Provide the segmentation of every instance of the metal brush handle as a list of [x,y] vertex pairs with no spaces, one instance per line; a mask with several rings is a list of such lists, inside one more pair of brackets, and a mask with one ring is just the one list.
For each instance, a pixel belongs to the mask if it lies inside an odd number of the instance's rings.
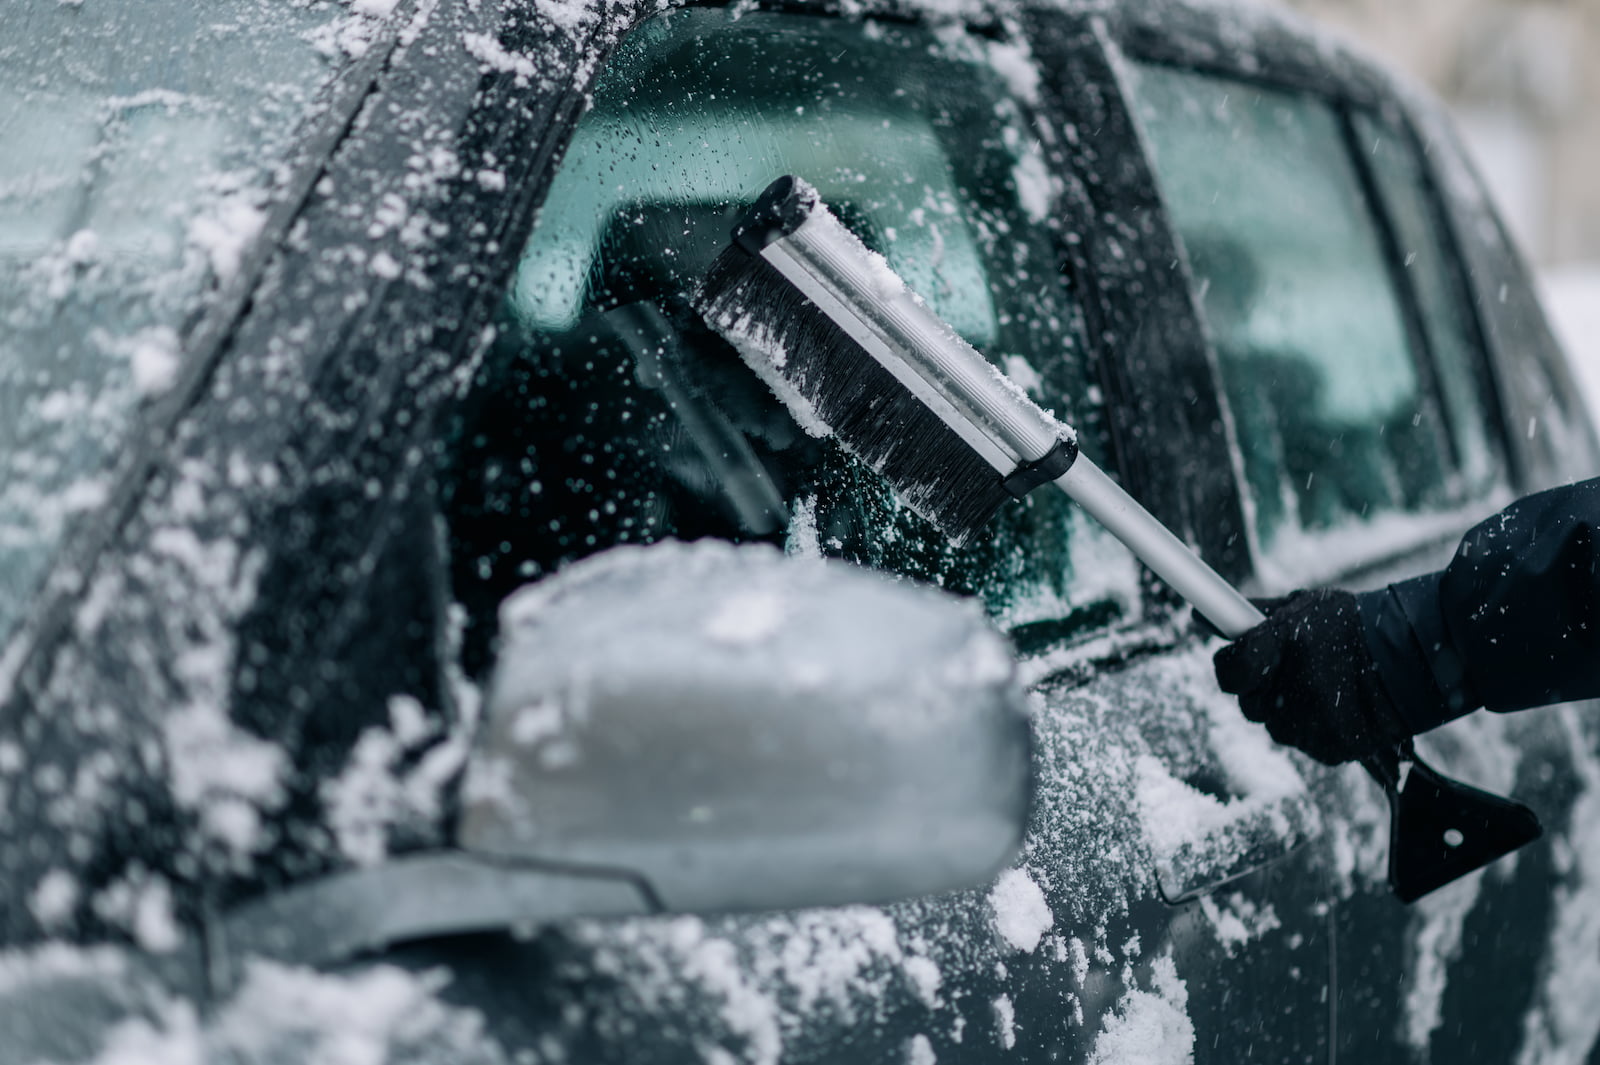
[[1071,468],[1054,483],[1138,556],[1139,560],[1202,614],[1223,635],[1232,640],[1266,619],[1262,612],[1088,458],[1080,455]]

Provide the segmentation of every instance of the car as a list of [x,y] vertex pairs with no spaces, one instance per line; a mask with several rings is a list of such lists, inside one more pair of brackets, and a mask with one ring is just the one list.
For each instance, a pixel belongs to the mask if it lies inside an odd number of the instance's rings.
[[7,338],[0,387],[0,1061],[805,1062],[1580,1061],[1600,1035],[1597,727],[1591,706],[1464,718],[1420,740],[1441,768],[1538,809],[1546,838],[1407,907],[1385,883],[1388,809],[1372,779],[1274,746],[1213,683],[1210,636],[1122,545],[1061,498],[1032,495],[957,548],[818,426],[799,420],[693,312],[693,297],[743,208],[774,178],[793,173],[1014,383],[1077,427],[1081,447],[1222,574],[1258,595],[1324,582],[1366,588],[1442,566],[1463,532],[1520,493],[1595,473],[1600,452],[1521,261],[1437,103],[1287,13],[1197,0],[647,4],[536,0],[83,4],[14,0],[0,16],[0,240]]

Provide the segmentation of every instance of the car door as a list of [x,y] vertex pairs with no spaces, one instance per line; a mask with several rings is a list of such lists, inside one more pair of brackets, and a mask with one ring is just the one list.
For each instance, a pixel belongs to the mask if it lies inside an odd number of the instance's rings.
[[[1266,591],[1327,582],[1366,588],[1443,565],[1463,528],[1510,497],[1524,461],[1506,429],[1508,402],[1496,389],[1504,375],[1539,378],[1548,372],[1537,349],[1520,355],[1518,370],[1490,362],[1485,321],[1474,311],[1471,279],[1486,263],[1464,259],[1428,153],[1391,101],[1368,84],[1268,76],[1273,64],[1247,51],[1229,61],[1185,62],[1171,50],[1149,49],[1131,55],[1125,72],[1201,310],[1238,453],[1235,462],[1246,503],[1254,579]],[[1511,719],[1478,714],[1423,737],[1419,746],[1445,770],[1499,792],[1513,792],[1542,811],[1555,837],[1405,908],[1390,898],[1382,881],[1382,808],[1371,784],[1350,767],[1335,775],[1325,811],[1336,870],[1332,925],[1337,1052],[1354,1060],[1513,1060],[1552,1052],[1587,1054],[1595,1031],[1566,1022],[1550,981],[1570,974],[1571,898],[1584,892],[1586,872],[1561,858],[1587,831],[1582,800],[1592,778],[1593,731],[1569,707]]]

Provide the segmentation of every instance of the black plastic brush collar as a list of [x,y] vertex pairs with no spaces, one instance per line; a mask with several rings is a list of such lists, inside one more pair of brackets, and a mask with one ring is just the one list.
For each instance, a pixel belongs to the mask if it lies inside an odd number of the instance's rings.
[[1063,437],[1058,439],[1055,445],[1040,458],[1020,465],[1002,481],[1002,485],[1009,494],[1018,499],[1022,498],[1035,488],[1056,480],[1068,471],[1074,463],[1079,453],[1076,440]]
[[819,201],[817,191],[808,183],[793,176],[784,176],[771,183],[731,231],[733,242],[750,255],[758,255],[770,244],[793,233],[806,221]]

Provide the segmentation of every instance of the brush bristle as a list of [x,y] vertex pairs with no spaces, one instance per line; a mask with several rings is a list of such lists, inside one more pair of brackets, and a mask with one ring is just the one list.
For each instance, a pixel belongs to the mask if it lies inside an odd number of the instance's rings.
[[1012,499],[996,469],[768,263],[733,246],[715,261],[694,304],[708,324],[731,343],[803,424],[821,423],[842,445],[886,479],[906,505],[936,526],[958,546],[987,524],[1001,506]]

